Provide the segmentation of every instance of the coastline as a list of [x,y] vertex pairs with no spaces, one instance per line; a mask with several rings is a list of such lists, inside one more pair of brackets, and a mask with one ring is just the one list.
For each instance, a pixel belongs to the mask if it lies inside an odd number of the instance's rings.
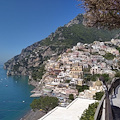
[[[46,114],[47,113],[43,113],[43,112],[38,110],[34,111],[32,109],[28,111],[20,120],[37,120]],[[38,84],[38,82],[34,81],[28,81],[28,84],[34,86],[35,88],[31,91],[32,95],[36,93],[38,91],[40,91]],[[31,96],[30,95],[30,97],[31,97]]]
[[20,119],[21,120],[37,120],[43,116],[46,114],[44,113],[43,112],[38,110],[34,112],[33,110],[30,110],[27,114]]

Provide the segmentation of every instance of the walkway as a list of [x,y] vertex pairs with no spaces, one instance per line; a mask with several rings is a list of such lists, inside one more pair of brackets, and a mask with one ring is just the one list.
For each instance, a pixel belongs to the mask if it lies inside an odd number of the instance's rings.
[[120,85],[119,88],[116,88],[116,94],[117,92],[116,96],[113,96],[112,99],[112,107],[114,120],[120,120]]

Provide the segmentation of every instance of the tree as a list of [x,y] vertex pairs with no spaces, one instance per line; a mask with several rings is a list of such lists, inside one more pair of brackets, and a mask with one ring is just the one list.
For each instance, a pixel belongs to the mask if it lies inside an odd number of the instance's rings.
[[76,85],[76,90],[77,88],[78,92],[83,92],[85,90],[89,89],[89,86],[85,85],[81,86],[80,85]]
[[109,74],[102,74],[101,77],[103,77],[105,82],[108,82],[110,79]]
[[44,97],[42,96],[38,99],[34,99],[30,105],[31,107],[34,111],[40,109],[41,109],[46,113],[50,111],[51,109],[55,108],[58,104],[58,99],[56,97],[52,97],[46,96]]
[[73,94],[69,94],[69,99],[73,101],[74,99],[74,95]]
[[120,77],[120,71],[118,71],[117,73],[116,71],[115,77]]
[[109,60],[113,60],[115,56],[116,55],[114,55],[110,53],[107,53],[104,55],[105,59]]
[[95,74],[91,76],[90,80],[92,81],[96,81],[100,76],[99,74]]
[[45,65],[41,65],[40,68],[38,68],[34,70],[33,69],[32,75],[32,77],[36,82],[39,78],[39,80],[42,79],[43,74],[44,76],[45,70]]
[[90,104],[88,108],[88,109],[85,110],[82,115],[80,119],[81,120],[94,120],[94,115],[96,110],[99,103],[97,102]]
[[84,15],[84,23],[88,26],[92,27],[94,26],[104,28],[114,29],[115,28],[120,28],[120,0],[79,0],[77,1],[82,1],[82,4],[79,4],[83,6],[86,11],[86,13]]
[[104,94],[104,92],[100,91],[102,92],[98,92],[92,97],[96,100],[101,100],[101,99]]

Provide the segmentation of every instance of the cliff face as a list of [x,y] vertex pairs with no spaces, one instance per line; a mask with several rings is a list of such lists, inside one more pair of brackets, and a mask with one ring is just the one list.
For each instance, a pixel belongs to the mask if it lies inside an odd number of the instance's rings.
[[41,47],[40,42],[38,42],[30,46],[25,49],[22,50],[21,54],[16,56],[13,58],[9,60],[4,64],[4,68],[8,70],[7,74],[10,75],[30,75],[32,73],[33,69],[41,65],[43,62],[44,61],[48,58],[51,57],[54,52],[51,48],[51,46],[42,46]]
[[88,43],[92,42],[96,40],[103,40],[101,41],[109,40],[119,33],[120,30],[114,31],[100,30],[93,28],[87,28],[82,25],[83,15],[79,14],[81,15],[79,15],[68,23],[68,24],[62,27],[60,27],[53,33],[43,40],[40,41],[35,43],[32,45],[22,50],[21,54],[16,56],[13,58],[9,60],[4,64],[4,68],[8,70],[7,74],[10,75],[30,75],[34,72],[32,71],[38,71],[39,67],[48,59],[54,54],[54,55],[58,55],[60,54],[68,48],[72,47],[74,45],[78,42]]

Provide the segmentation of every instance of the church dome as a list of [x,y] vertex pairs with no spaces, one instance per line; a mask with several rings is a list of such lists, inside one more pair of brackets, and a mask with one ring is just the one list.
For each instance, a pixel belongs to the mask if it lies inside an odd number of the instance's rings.
[[102,82],[99,80],[98,79],[95,83],[96,86],[102,86]]

